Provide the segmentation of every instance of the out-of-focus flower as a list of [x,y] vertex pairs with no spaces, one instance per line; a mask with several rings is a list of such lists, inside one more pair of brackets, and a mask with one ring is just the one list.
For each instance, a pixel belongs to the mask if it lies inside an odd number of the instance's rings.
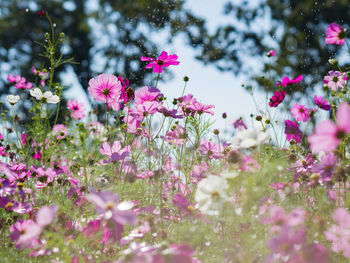
[[99,122],[91,122],[89,123],[88,123],[87,127],[89,131],[89,133],[92,137],[97,138],[103,141],[107,138],[105,136],[107,131],[105,127]]
[[276,54],[274,50],[271,50],[267,52],[266,55],[268,57],[272,57],[276,55],[274,54]]
[[248,155],[246,156],[242,156],[242,171],[254,172],[259,169],[261,168],[260,164],[254,159],[250,156]]
[[53,128],[52,132],[55,137],[56,135],[57,140],[61,140],[65,138],[67,135],[67,127],[65,125],[61,124],[56,124]]
[[35,89],[31,89],[30,92],[31,96],[35,97],[37,100],[53,104],[57,104],[60,100],[60,99],[57,95],[53,95],[52,92],[48,91],[47,91],[43,93],[42,92],[40,88],[33,88]]
[[328,152],[332,151],[336,149],[338,145],[350,131],[350,106],[344,101],[339,107],[336,114],[337,124],[335,124],[329,120],[324,121],[316,125],[315,133],[311,135],[308,138],[310,145],[311,150],[316,153],[321,151]]
[[146,221],[143,225],[139,226],[131,231],[127,236],[123,237],[120,241],[120,245],[123,246],[127,244],[133,240],[137,238],[142,238],[145,234],[151,230],[149,223]]
[[68,100],[67,104],[67,108],[71,111],[71,117],[78,120],[81,119],[83,119],[85,116],[84,112],[85,110],[84,104],[79,102],[76,100]]
[[290,120],[286,120],[285,123],[285,132],[286,138],[289,142],[290,141],[293,139],[294,139],[296,144],[300,143],[302,137],[302,133],[299,128],[299,125]]
[[178,57],[176,54],[172,55],[168,55],[168,53],[164,51],[162,51],[161,55],[156,59],[148,57],[144,57],[144,56],[141,57],[141,61],[144,61],[151,62],[145,66],[146,69],[153,68],[153,71],[157,73],[162,73],[163,69],[163,68],[168,67],[171,65],[177,65],[181,62],[175,61],[179,58]]
[[259,129],[255,129],[253,130],[243,130],[238,132],[232,140],[231,147],[234,150],[249,148],[257,146],[264,143],[268,142],[270,138],[269,134]]
[[346,39],[346,30],[342,27],[336,23],[331,23],[326,30],[326,34],[325,41],[326,44],[331,44],[342,45],[345,43]]
[[29,82],[27,84],[25,78],[18,75],[19,76],[14,76],[11,74],[9,74],[7,78],[8,81],[14,84],[15,88],[20,89],[31,89],[33,86],[33,84]]
[[289,85],[298,84],[303,78],[302,74],[301,76],[300,74],[299,76],[293,79],[288,79],[290,78],[286,76],[282,78],[282,81],[279,81],[275,84],[278,86],[282,86],[287,87]]
[[326,99],[324,99],[320,96],[315,95],[313,101],[314,99],[314,103],[321,109],[328,111],[331,109],[331,105],[329,103]]
[[98,214],[103,215],[105,219],[109,220],[110,219],[117,223],[121,225],[130,224],[137,224],[137,216],[132,212],[128,210],[134,206],[129,202],[125,202],[119,203],[119,195],[106,191],[101,192],[92,192],[85,197],[95,205],[96,211]]
[[209,177],[203,179],[199,182],[197,186],[197,190],[195,195],[195,199],[199,206],[199,209],[202,213],[210,215],[219,215],[224,207],[225,203],[229,201],[229,198],[226,192],[227,188],[228,188],[228,184],[225,178],[212,175],[207,176]]
[[337,159],[335,155],[331,152],[327,154],[322,156],[320,162],[321,163],[316,164],[312,169],[313,172],[318,173],[319,173],[324,181],[329,181],[331,177],[333,174],[337,161]]
[[119,98],[121,91],[122,86],[120,82],[116,76],[112,75],[108,75],[103,73],[103,74],[98,75],[97,79],[94,78],[90,79],[89,84],[88,90],[90,95],[98,101],[100,101],[106,103],[110,103]]
[[299,105],[301,104],[297,103],[291,108],[291,112],[293,116],[297,121],[301,121],[305,122],[310,118],[309,111],[304,105]]
[[20,96],[16,95],[7,95],[6,98],[8,102],[12,105],[14,105],[20,100]]
[[238,129],[240,131],[246,129],[248,129],[247,125],[245,123],[242,118],[241,116],[239,119],[238,117],[238,119],[234,121],[230,121],[229,124],[233,124],[234,128]]
[[346,75],[346,73],[342,73],[338,71],[334,71],[332,70],[330,71],[329,71],[327,76],[324,77],[324,84],[326,85],[333,90],[336,91],[339,89],[344,89],[347,81],[348,79]]
[[269,106],[272,107],[276,107],[281,103],[282,103],[286,95],[286,91],[275,91],[274,94],[275,95],[270,98]]
[[217,159],[221,156],[220,155],[219,146],[215,143],[212,142],[208,140],[204,140],[200,142],[200,147],[198,150],[201,154],[205,155],[210,159],[214,158]]
[[333,213],[333,218],[337,225],[333,225],[324,233],[327,240],[331,241],[332,243],[332,250],[335,252],[343,252],[344,257],[349,258],[350,258],[350,215],[346,209],[342,208],[337,208]]
[[105,155],[109,157],[109,159],[102,162],[103,164],[107,164],[111,162],[118,161],[119,161],[126,158],[128,156],[129,156],[131,149],[130,145],[129,145],[122,149],[120,141],[114,141],[112,147],[107,143],[109,142],[104,142],[101,148],[100,149],[101,154]]

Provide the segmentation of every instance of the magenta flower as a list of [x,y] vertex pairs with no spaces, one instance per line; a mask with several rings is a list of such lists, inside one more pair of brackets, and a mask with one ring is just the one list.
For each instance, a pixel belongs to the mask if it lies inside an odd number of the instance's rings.
[[298,84],[303,78],[302,74],[301,76],[300,74],[299,76],[293,79],[290,79],[286,76],[282,78],[282,81],[279,81],[275,84],[278,86],[282,86],[287,87],[289,85]]
[[268,57],[272,57],[276,55],[274,54],[276,54],[274,50],[271,50],[267,52],[266,55]]
[[110,103],[116,99],[118,99],[121,93],[121,89],[122,87],[120,82],[116,76],[112,75],[108,75],[103,73],[98,76],[96,80],[95,78],[90,79],[89,84],[88,90],[90,95],[98,101],[100,101],[106,103]]
[[297,121],[301,121],[305,122],[310,118],[309,114],[309,110],[303,105],[301,105],[298,103],[297,103],[291,108],[291,112],[293,116]]
[[320,96],[315,95],[313,101],[314,99],[314,103],[321,109],[328,111],[331,109],[331,105],[329,103],[326,99],[324,99]]
[[61,124],[56,124],[53,128],[52,132],[55,137],[56,135],[57,140],[61,140],[65,138],[67,135],[67,129],[65,125]]
[[145,66],[146,69],[153,68],[154,72],[158,73],[162,73],[163,69],[163,68],[168,67],[171,65],[177,65],[180,63],[177,61],[178,57],[175,53],[175,55],[168,55],[168,53],[164,51],[162,51],[161,55],[157,58],[159,59],[155,59],[148,57],[141,56],[141,61],[147,61],[152,62]]
[[346,73],[342,73],[338,71],[334,71],[332,70],[330,71],[329,71],[327,76],[324,77],[324,84],[326,85],[333,90],[336,91],[339,89],[344,89],[345,86],[348,79],[346,75]]
[[14,76],[11,74],[9,74],[7,78],[8,81],[14,84],[15,84],[15,88],[20,89],[30,89],[34,86],[30,82],[26,83],[26,79],[25,78],[18,75],[19,76]]
[[271,97],[273,98],[270,98],[269,106],[272,107],[276,107],[281,103],[282,103],[286,95],[286,91],[275,91],[274,96]]
[[67,104],[67,108],[71,111],[71,117],[77,120],[82,119],[85,117],[84,110],[85,112],[85,108],[83,103],[80,103],[76,100],[68,100]]
[[332,121],[328,120],[322,122],[317,125],[314,134],[310,135],[308,138],[311,150],[316,153],[322,151],[329,152],[335,150],[346,134],[350,132],[350,106],[344,101],[339,107],[336,116],[337,120],[337,124],[334,124]]
[[326,44],[331,44],[342,45],[345,43],[346,33],[345,29],[336,23],[331,23],[326,30],[326,34],[325,41]]
[[286,138],[289,142],[290,141],[294,139],[297,144],[300,143],[302,137],[302,133],[299,128],[299,125],[290,120],[286,120],[285,123],[285,130]]

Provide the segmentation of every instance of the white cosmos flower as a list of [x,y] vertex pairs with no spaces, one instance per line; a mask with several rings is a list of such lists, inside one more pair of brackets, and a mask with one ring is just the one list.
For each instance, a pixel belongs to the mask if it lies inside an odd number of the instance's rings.
[[53,95],[52,92],[48,91],[47,91],[43,93],[42,92],[40,88],[33,88],[35,89],[31,89],[30,92],[31,96],[35,97],[38,100],[42,100],[48,103],[55,104],[57,104],[60,100],[60,99],[57,95]]
[[222,177],[211,175],[207,176],[209,177],[203,179],[198,183],[195,198],[196,202],[198,202],[199,209],[202,213],[210,215],[219,215],[224,207],[225,203],[230,200],[226,192],[227,188],[228,188],[228,184],[226,179]]
[[14,105],[19,101],[20,97],[21,96],[15,95],[7,95],[6,98],[8,102],[12,105]]
[[268,142],[270,138],[269,134],[259,129],[255,129],[253,130],[245,130],[239,131],[236,135],[232,140],[231,147],[233,150],[237,150],[242,149],[254,147],[264,143]]

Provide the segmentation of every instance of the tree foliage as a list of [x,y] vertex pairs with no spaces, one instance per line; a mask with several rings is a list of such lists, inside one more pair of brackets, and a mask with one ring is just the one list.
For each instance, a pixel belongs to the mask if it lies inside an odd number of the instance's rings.
[[[170,0],[161,1],[155,0],[135,0],[131,1],[117,0],[97,0],[93,1],[77,0],[38,0],[34,1],[24,0],[1,0],[0,7],[0,66],[2,73],[1,83],[6,85],[6,74],[11,73],[21,74],[31,80],[33,77],[30,71],[32,64],[39,68],[48,67],[48,61],[37,56],[43,50],[36,42],[43,42],[43,34],[49,31],[50,27],[46,20],[38,16],[37,12],[42,9],[46,9],[55,25],[56,32],[64,32],[66,37],[63,52],[65,57],[73,57],[77,63],[71,66],[83,88],[87,91],[89,79],[96,73],[108,70],[115,74],[129,78],[132,85],[143,85],[152,72],[144,70],[139,57],[143,55],[156,56],[161,50],[156,41],[150,38],[150,34],[161,32],[170,39],[171,36],[182,32],[189,36],[197,37],[204,29],[204,21],[194,16],[188,11],[184,9],[184,1]],[[66,69],[62,67],[57,69],[55,76],[63,76],[59,74]],[[8,92],[4,85],[0,85],[0,92]],[[171,35],[166,33],[171,31]]]
[[[265,83],[258,77],[262,74],[260,70],[253,70],[260,64],[255,61],[264,56],[269,49],[275,48],[277,52],[276,61],[271,66],[270,72],[273,80],[280,79],[283,75],[296,76],[300,74],[304,75],[305,86],[299,87],[299,91],[306,92],[314,87],[331,68],[325,61],[334,56],[339,47],[332,45],[326,46],[324,42],[325,30],[330,23],[336,22],[346,27],[350,25],[350,2],[346,0],[326,0],[322,1],[306,0],[302,1],[296,0],[262,0],[258,1],[229,1],[224,8],[225,15],[232,18],[233,23],[220,26],[213,35],[208,37],[205,42],[201,43],[202,51],[198,58],[206,63],[212,63],[220,70],[233,72],[234,74],[255,72],[255,77],[259,84]],[[266,59],[262,69],[265,72],[269,71],[268,61]],[[265,89],[275,89],[275,85],[264,86]],[[254,57],[254,61],[250,63],[247,57]]]

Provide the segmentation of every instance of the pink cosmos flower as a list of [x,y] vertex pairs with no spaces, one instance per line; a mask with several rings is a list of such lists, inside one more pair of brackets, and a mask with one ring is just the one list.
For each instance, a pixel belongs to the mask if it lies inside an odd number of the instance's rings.
[[67,135],[67,129],[65,125],[61,124],[56,124],[53,128],[52,133],[53,131],[53,135],[55,135],[57,139],[57,140],[61,140],[65,138]]
[[314,103],[321,109],[328,111],[331,109],[331,105],[329,104],[328,100],[324,99],[320,96],[315,95],[313,101],[314,99]]
[[242,171],[253,172],[260,169],[261,167],[259,163],[254,159],[250,156],[248,155],[246,156],[242,156]]
[[345,29],[336,23],[331,23],[326,30],[326,34],[325,41],[326,44],[331,44],[342,45],[345,43],[346,33]]
[[300,74],[299,76],[293,79],[290,79],[286,76],[282,78],[282,81],[279,81],[275,84],[278,86],[282,86],[287,87],[289,85],[298,84],[303,78],[302,74],[301,76]]
[[327,154],[322,156],[321,159],[320,163],[316,164],[312,169],[313,172],[318,173],[319,173],[324,181],[329,181],[334,171],[337,161],[337,159],[333,152],[331,152]]
[[127,244],[136,238],[142,238],[145,234],[151,230],[149,223],[146,221],[144,224],[132,230],[127,236],[123,237],[120,241],[120,245],[123,246]]
[[335,222],[336,220],[337,225],[333,225],[324,233],[327,240],[331,241],[332,243],[332,250],[335,252],[343,252],[344,257],[349,258],[350,258],[350,227],[349,229],[350,223],[350,215],[346,209],[342,208],[337,208],[333,213],[333,218]]
[[268,57],[272,57],[276,55],[274,54],[276,54],[274,50],[271,50],[267,52],[266,55]]
[[197,101],[196,101],[188,108],[191,109],[193,111],[192,116],[196,113],[200,115],[204,113],[208,113],[213,116],[214,114],[214,112],[209,109],[211,109],[215,107],[214,105],[205,105]]
[[129,156],[131,149],[130,145],[129,145],[124,148],[122,148],[121,143],[120,141],[114,141],[112,147],[107,143],[109,142],[104,142],[101,148],[100,149],[101,154],[108,156],[109,158],[108,160],[104,160],[102,163],[103,165],[107,164],[111,162],[119,161],[124,159],[128,156]]
[[135,104],[142,104],[146,101],[152,102],[157,101],[157,100],[159,97],[163,97],[163,94],[157,89],[158,88],[145,86],[135,91],[135,98],[134,100]]
[[285,123],[285,132],[287,140],[290,141],[293,139],[294,139],[297,144],[300,143],[302,137],[302,133],[299,128],[299,125],[290,120],[286,120]]
[[103,215],[106,220],[110,219],[118,224],[122,225],[129,224],[133,224],[133,225],[137,223],[137,217],[133,212],[129,211],[133,205],[129,202],[125,202],[119,203],[119,195],[106,191],[101,192],[92,192],[86,196],[87,200],[95,205],[96,211],[99,215]]
[[44,71],[41,71],[37,70],[33,65],[32,70],[33,74],[39,77],[40,77],[41,81],[40,80],[41,86],[45,87],[43,86],[45,86],[45,81],[48,77],[48,72]]
[[286,95],[286,91],[275,91],[274,96],[271,97],[273,98],[270,98],[269,106],[272,107],[276,107],[281,103],[282,103]]
[[3,136],[0,131],[0,140],[3,140]]
[[204,140],[200,143],[200,147],[198,150],[201,154],[205,155],[210,159],[214,159],[212,158],[218,159],[220,155],[220,153],[219,148],[217,144],[212,142],[208,140]]
[[337,124],[335,124],[331,121],[327,120],[317,124],[314,134],[310,135],[308,138],[310,145],[311,150],[316,153],[321,151],[328,152],[335,150],[346,134],[350,132],[350,106],[344,101],[339,107],[336,114]]
[[172,55],[168,55],[168,53],[164,51],[162,51],[161,55],[157,58],[159,59],[155,59],[148,57],[141,56],[141,61],[147,61],[152,62],[145,66],[146,69],[153,68],[153,71],[157,73],[162,73],[163,69],[163,68],[168,67],[171,65],[177,65],[180,63],[177,61],[178,57],[176,54]]
[[82,119],[85,117],[84,110],[85,112],[85,108],[83,103],[80,103],[76,100],[68,100],[67,104],[67,108],[71,111],[71,117],[77,120]]
[[116,76],[112,75],[108,75],[103,73],[98,76],[96,80],[95,78],[90,79],[89,84],[88,90],[90,95],[98,101],[100,101],[106,103],[110,103],[116,99],[118,99],[121,93],[121,89],[122,87],[120,82]]
[[309,111],[304,105],[299,105],[301,104],[297,103],[291,108],[291,112],[293,116],[297,121],[301,121],[305,122],[310,118]]
[[19,76],[14,76],[11,74],[9,74],[7,78],[8,81],[15,84],[15,88],[20,89],[30,89],[34,86],[30,82],[26,83],[26,79],[25,78],[18,75]]
[[248,129],[247,125],[244,122],[241,116],[240,118],[239,118],[236,120],[229,121],[228,124],[233,124],[234,128],[239,129],[237,130],[241,131],[245,129]]
[[324,77],[324,84],[326,85],[333,90],[336,91],[339,89],[344,89],[345,86],[348,79],[346,75],[346,73],[342,73],[338,71],[334,71],[332,70],[330,71],[329,71],[327,76]]
[[136,104],[135,107],[140,114],[145,117],[149,115],[153,115],[158,112],[159,106],[160,108],[160,103],[156,101],[150,102],[151,101],[146,101],[142,103],[144,104]]
[[194,207],[189,201],[186,197],[186,196],[180,193],[181,194],[175,194],[173,198],[173,204],[179,208],[180,208],[182,212],[186,215],[188,215],[195,209]]

